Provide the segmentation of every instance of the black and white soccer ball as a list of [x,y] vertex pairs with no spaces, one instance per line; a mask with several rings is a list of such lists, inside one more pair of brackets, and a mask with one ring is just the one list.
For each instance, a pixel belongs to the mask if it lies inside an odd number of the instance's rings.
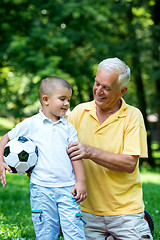
[[38,159],[38,149],[34,142],[30,140],[30,139],[23,136],[15,138],[7,143],[4,150],[4,160],[9,167],[11,168],[13,174],[14,173],[21,174],[25,174],[31,171],[35,166]]

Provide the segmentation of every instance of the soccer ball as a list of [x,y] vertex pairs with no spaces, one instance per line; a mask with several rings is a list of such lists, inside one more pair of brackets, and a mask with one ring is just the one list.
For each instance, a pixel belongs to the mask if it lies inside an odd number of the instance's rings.
[[29,172],[34,168],[38,158],[38,149],[36,145],[29,139],[23,136],[15,138],[7,143],[4,150],[4,160],[9,167],[11,168],[13,174],[14,173],[21,174],[25,174]]

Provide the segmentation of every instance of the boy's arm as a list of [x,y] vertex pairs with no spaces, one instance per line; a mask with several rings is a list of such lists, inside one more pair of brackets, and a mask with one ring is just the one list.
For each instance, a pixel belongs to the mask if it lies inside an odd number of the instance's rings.
[[75,173],[77,183],[76,181],[76,183],[72,190],[72,194],[75,196],[76,202],[82,202],[87,196],[86,186],[85,181],[85,175],[84,168],[82,160],[77,160],[79,161],[72,161],[73,168]]
[[3,155],[5,146],[10,139],[9,140],[8,134],[5,134],[0,141],[0,180],[4,188],[6,185],[6,170],[9,170],[7,171],[12,172],[12,170],[10,168],[4,161]]

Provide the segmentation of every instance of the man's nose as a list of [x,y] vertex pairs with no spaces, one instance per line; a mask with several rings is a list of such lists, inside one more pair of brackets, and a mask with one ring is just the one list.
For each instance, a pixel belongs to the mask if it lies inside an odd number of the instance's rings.
[[97,90],[95,91],[99,94],[102,94],[103,93],[103,89],[102,86],[98,86]]

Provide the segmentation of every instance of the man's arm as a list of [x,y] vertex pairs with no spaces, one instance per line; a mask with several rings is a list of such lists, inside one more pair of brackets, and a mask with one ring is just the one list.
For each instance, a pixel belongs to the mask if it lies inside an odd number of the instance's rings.
[[8,165],[4,162],[4,160],[3,155],[5,146],[10,139],[9,140],[8,134],[5,134],[0,141],[0,180],[4,188],[6,185],[6,170],[9,170],[7,171],[12,172]]
[[73,163],[76,160],[83,158],[84,159],[89,159],[100,165],[109,169],[113,171],[121,172],[125,172],[132,173],[135,169],[138,160],[138,156],[134,156],[125,154],[113,154],[94,147],[89,146],[85,144],[79,142],[75,142],[70,144],[68,149],[68,153]]
[[76,161],[72,161],[73,168],[75,173],[77,183],[76,181],[76,183],[72,190],[72,194],[74,195],[76,200],[78,200],[75,202],[82,202],[87,196],[86,186],[85,181],[85,175],[83,163],[81,159],[80,159]]

